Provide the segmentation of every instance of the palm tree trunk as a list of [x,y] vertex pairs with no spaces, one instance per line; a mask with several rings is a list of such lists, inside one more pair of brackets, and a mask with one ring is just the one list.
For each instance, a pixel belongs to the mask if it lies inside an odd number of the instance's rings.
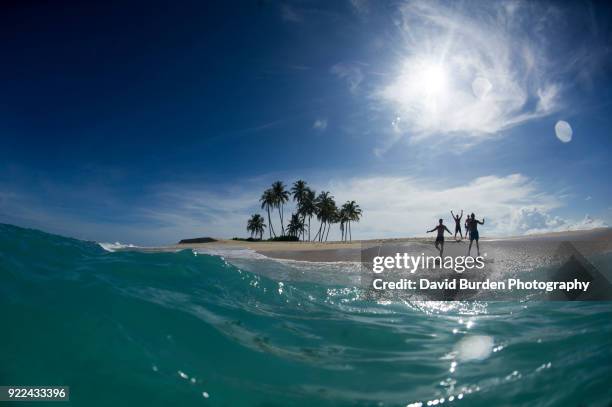
[[276,235],[274,231],[273,226],[271,221],[270,210],[269,205],[267,208],[268,221],[269,225],[269,230],[270,238],[272,238],[272,235],[273,233],[276,238]]
[[285,234],[284,226],[283,221],[282,208],[281,210],[282,205],[282,204],[278,206],[279,214],[281,225],[282,230],[281,235],[281,236]]
[[352,233],[350,220],[348,224],[349,228],[349,231],[350,241],[352,241]]
[[323,227],[323,222],[321,222],[320,225],[319,229],[316,235],[314,236],[313,241],[318,239],[318,236],[320,236],[322,225]]
[[328,240],[328,236],[331,229],[331,222],[330,225],[329,225],[325,239],[326,243]]
[[308,240],[310,241],[311,236],[310,231],[310,227],[311,217],[313,216],[309,216],[308,229]]

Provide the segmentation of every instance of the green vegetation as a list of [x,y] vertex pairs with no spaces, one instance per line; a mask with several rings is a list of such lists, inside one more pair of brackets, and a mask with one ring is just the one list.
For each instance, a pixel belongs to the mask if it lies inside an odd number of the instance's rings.
[[266,241],[299,241],[298,237],[294,236],[282,235],[284,236],[279,236],[268,239],[262,240],[263,239],[248,237],[250,238],[243,238],[233,237],[232,240],[237,241],[255,242]]
[[[266,226],[268,229],[270,241],[317,241],[321,242],[327,241],[332,225],[339,224],[342,241],[352,240],[352,234],[351,227],[352,223],[359,222],[363,212],[355,201],[348,201],[339,208],[329,191],[323,191],[316,195],[315,191],[309,187],[305,181],[297,180],[288,192],[282,181],[275,181],[271,187],[265,190],[260,198],[261,208],[267,211],[268,225],[265,225],[263,215],[253,214],[247,223],[247,229],[251,234],[251,239],[257,235],[261,241]],[[284,225],[284,209],[291,195],[296,204],[295,211],[292,215],[286,229]],[[280,235],[276,234],[272,221],[271,212],[274,208],[278,209],[280,224]],[[311,239],[311,221],[314,216],[320,224],[316,235]]]
[[283,242],[286,241],[292,242],[293,241],[299,241],[299,238],[295,236],[281,235],[283,236],[278,236],[271,239],[268,239],[268,241],[279,241]]

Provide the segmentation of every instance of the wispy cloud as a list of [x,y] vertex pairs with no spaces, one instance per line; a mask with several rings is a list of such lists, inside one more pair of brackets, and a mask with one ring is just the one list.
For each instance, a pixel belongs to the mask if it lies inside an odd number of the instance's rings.
[[281,7],[281,18],[285,21],[297,23],[295,22],[301,22],[303,18],[301,14],[292,6],[288,4],[282,4]]
[[307,71],[311,69],[311,67],[306,65],[303,65],[295,64],[293,65],[289,65],[289,68],[296,71]]
[[350,92],[354,94],[357,92],[360,85],[364,79],[364,75],[362,71],[362,65],[355,63],[337,63],[331,67],[330,72],[346,82],[349,88]]
[[[48,192],[45,200],[39,197],[40,191],[0,184],[0,218],[0,222],[41,229],[45,231],[88,240],[142,244],[165,244],[175,242],[182,238],[205,236],[230,237],[243,234],[245,218],[259,210],[258,200],[261,187],[256,179],[244,183],[241,187],[222,187],[212,188],[197,184],[159,184],[146,188],[137,199],[126,200],[119,191],[111,191],[106,188],[87,188],[82,185],[69,186],[47,182],[44,187]],[[250,183],[257,183],[256,188]],[[65,203],[70,200],[70,207]]]
[[321,131],[325,131],[328,125],[328,120],[324,118],[319,118],[315,120],[312,127],[313,127],[313,129]]
[[225,188],[216,191],[201,189],[194,185],[190,186],[186,185],[177,186],[166,185],[155,188],[161,191],[154,194],[149,198],[156,204],[154,206],[137,208],[139,216],[145,219],[157,229],[157,233],[168,241],[173,241],[179,239],[183,236],[199,237],[203,236],[222,237],[228,237],[242,235],[249,215],[259,210],[259,189]]
[[463,9],[458,4],[416,0],[405,3],[399,9],[398,28],[405,43],[399,58],[399,67],[388,82],[380,86],[375,92],[376,99],[392,108],[396,115],[401,116],[401,132],[415,139],[438,135],[450,135],[477,138],[491,135],[526,122],[549,115],[561,109],[563,86],[556,79],[545,36],[547,13],[538,14],[536,19],[531,8],[524,7],[523,3],[474,3],[475,7]]
[[477,178],[464,185],[446,185],[435,181],[401,177],[373,177],[332,182],[328,187],[340,201],[353,198],[363,207],[364,215],[362,221],[355,228],[354,235],[361,238],[422,235],[439,218],[450,219],[450,209],[457,211],[474,212],[478,218],[486,217],[486,222],[482,233],[488,235],[517,235],[542,232],[581,229],[605,226],[604,221],[597,219],[587,218],[576,220],[562,218],[553,214],[555,210],[564,205],[562,198],[541,191],[536,182],[521,174],[514,174],[506,176],[491,175]]
[[359,15],[367,15],[370,11],[370,7],[369,0],[350,0],[350,3],[354,11]]

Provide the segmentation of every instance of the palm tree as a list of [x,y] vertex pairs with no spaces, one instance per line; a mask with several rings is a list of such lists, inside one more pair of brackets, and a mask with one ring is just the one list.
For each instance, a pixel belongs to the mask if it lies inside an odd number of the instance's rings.
[[352,201],[347,201],[342,207],[346,214],[349,238],[352,242],[351,222],[357,222],[361,219],[362,211],[355,201]]
[[[310,231],[311,229],[311,219],[316,212],[316,204],[315,191],[306,186],[306,189],[299,206],[298,207],[298,212],[302,217],[304,224],[307,216],[308,218],[308,241],[312,240],[311,239]],[[304,233],[305,235],[305,228]]]
[[303,221],[297,213],[293,213],[295,214],[292,214],[291,219],[287,227],[287,235],[289,236],[293,236],[297,237],[303,232],[304,228],[304,223]]
[[272,189],[265,190],[260,199],[262,209],[266,209],[267,211],[270,238],[272,238],[272,235],[276,236],[271,219],[270,213],[270,209],[275,207],[275,202],[276,202],[274,194]]
[[346,232],[347,232],[346,226],[349,219],[347,212],[347,204],[344,204],[340,210],[338,214],[340,224],[341,236],[341,241],[345,241],[347,236]]
[[285,189],[285,185],[281,181],[277,181],[273,183],[271,188],[275,206],[279,209],[279,213],[281,225],[281,230],[284,234],[284,226],[283,219],[284,205],[289,199],[289,192]]
[[318,237],[318,241],[323,241],[324,237],[327,241],[327,238],[331,224],[336,222],[337,214],[336,216],[337,208],[334,198],[326,191],[322,191],[317,197],[315,206],[316,210],[316,216],[320,223],[320,227],[315,239]]
[[[311,241],[311,219],[315,215],[319,223],[319,228],[312,241],[327,241],[331,227],[335,223],[340,223],[341,241],[352,240],[352,222],[359,222],[362,215],[362,211],[355,201],[348,201],[339,208],[337,206],[333,196],[327,191],[322,191],[317,195],[307,184],[304,180],[297,180],[293,184],[289,192],[281,180],[274,182],[271,187],[265,190],[260,198],[261,208],[267,211],[269,233],[271,238],[276,236],[271,219],[271,209],[278,208],[282,235],[286,233],[290,236],[302,237],[306,241],[306,218],[308,218],[308,241]],[[289,200],[291,196],[296,203],[296,213],[292,213],[291,220],[286,230],[284,226],[284,206]],[[266,227],[261,216],[262,228]]]
[[326,235],[325,240],[326,241],[328,240],[328,236],[331,229],[331,225],[339,222],[340,216],[335,202],[332,196],[331,200],[328,205],[328,226]]
[[255,215],[251,215],[251,218],[247,221],[247,225],[246,229],[249,233],[250,231],[250,237],[253,237],[254,231],[254,226],[255,218],[254,220]]
[[254,227],[256,236],[258,233],[259,235],[259,239],[262,240],[263,238],[264,231],[266,227],[266,225],[264,221],[264,219],[261,215],[257,214],[257,218],[256,216]]
[[324,219],[325,213],[324,209],[325,202],[329,196],[329,191],[321,191],[314,201],[315,215],[320,224],[319,229],[313,240],[320,240],[321,233],[324,223]]
[[[298,180],[294,182],[294,183],[291,189],[291,194],[292,192],[293,199],[296,203],[298,215],[302,215],[302,222],[306,221],[303,213],[301,213],[300,209],[304,200],[305,200],[308,189],[306,182],[302,180]],[[304,230],[302,233],[304,233],[305,229]]]
[[302,201],[305,197],[307,192],[308,187],[306,182],[302,180],[297,180],[299,181],[295,181],[291,189],[291,192],[293,196],[293,200],[297,202],[298,206]]
[[259,214],[253,214],[247,223],[247,231],[251,231],[251,238],[254,235],[259,235],[259,239],[261,240],[266,226],[264,222],[264,218]]

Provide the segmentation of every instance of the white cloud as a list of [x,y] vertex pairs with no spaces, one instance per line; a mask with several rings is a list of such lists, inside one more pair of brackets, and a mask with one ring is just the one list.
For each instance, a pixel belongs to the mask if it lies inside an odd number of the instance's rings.
[[441,217],[450,222],[450,210],[457,211],[474,212],[478,218],[485,217],[486,221],[481,234],[503,236],[555,231],[580,229],[604,226],[604,222],[596,219],[573,221],[552,215],[554,210],[564,205],[560,198],[540,191],[535,182],[520,174],[513,174],[504,177],[492,176],[478,177],[468,184],[457,186],[439,184],[433,181],[401,177],[388,177],[358,178],[330,183],[327,188],[336,196],[338,203],[350,199],[356,200],[362,208],[364,213],[362,221],[353,228],[354,237],[365,238],[412,236],[421,236]]
[[376,99],[393,108],[393,112],[402,118],[402,131],[415,139],[442,134],[476,138],[490,135],[531,120],[549,115],[561,107],[561,85],[548,75],[551,69],[544,43],[530,30],[529,10],[523,10],[519,3],[506,3],[506,7],[498,7],[499,3],[479,3],[476,10],[461,10],[454,2],[447,5],[433,1],[411,1],[400,7],[400,21],[398,25],[403,35],[405,42],[398,68],[391,80],[379,87],[375,93]]
[[583,219],[577,220],[568,220],[557,216],[553,216],[549,213],[543,210],[536,208],[521,208],[513,211],[510,220],[510,230],[515,230],[516,235],[563,231],[582,230],[604,227],[608,226],[602,219],[594,219],[587,214]]
[[541,112],[544,114],[554,111],[558,102],[560,90],[559,89],[559,85],[554,84],[537,89],[538,102],[537,105],[536,112]]
[[586,197],[585,200],[586,201],[590,201],[592,198],[590,195]]
[[325,131],[328,125],[328,120],[323,118],[317,118],[313,124],[313,129],[321,131]]
[[516,230],[520,234],[526,234],[538,232],[544,232],[554,230],[556,230],[566,224],[564,220],[558,217],[551,216],[548,212],[540,208],[525,208],[516,208],[511,211],[511,215],[508,222],[509,226],[512,230]]
[[608,227],[607,223],[601,219],[596,218],[592,218],[589,214],[586,214],[584,218],[581,221],[573,223],[569,225],[569,230],[584,230],[596,228]]
[[350,91],[354,94],[356,93],[358,89],[364,78],[364,75],[360,66],[360,64],[352,63],[337,63],[331,67],[330,72],[335,75],[341,79],[346,81]]

